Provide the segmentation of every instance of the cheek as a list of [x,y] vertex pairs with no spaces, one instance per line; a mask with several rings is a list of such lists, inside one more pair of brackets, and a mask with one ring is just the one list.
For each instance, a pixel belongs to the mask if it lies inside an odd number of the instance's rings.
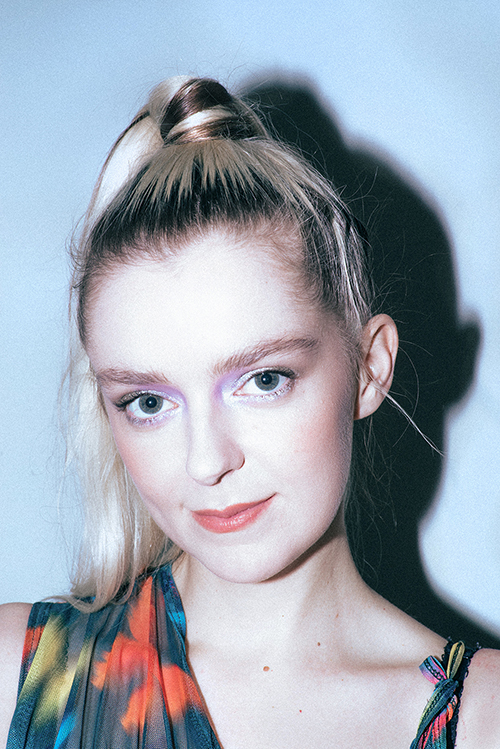
[[151,440],[149,435],[141,434],[127,428],[123,428],[118,419],[110,418],[110,423],[116,446],[124,464],[139,493],[146,501],[150,500],[154,502],[156,498],[162,495],[162,489],[168,481],[168,474],[169,468],[172,464],[172,457],[166,458],[169,453],[168,449],[160,449],[160,445]]
[[307,418],[302,418],[293,433],[293,452],[297,459],[303,458],[318,467],[323,464],[326,470],[333,468],[347,475],[349,471],[351,456],[353,423],[352,408],[352,398],[346,397],[339,399],[322,399],[316,408],[307,413]]

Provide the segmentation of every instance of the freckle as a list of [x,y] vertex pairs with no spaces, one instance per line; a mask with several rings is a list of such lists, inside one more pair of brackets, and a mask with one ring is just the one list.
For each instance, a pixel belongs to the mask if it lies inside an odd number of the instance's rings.
[[264,666],[263,669],[264,672],[268,672],[270,670],[269,666]]

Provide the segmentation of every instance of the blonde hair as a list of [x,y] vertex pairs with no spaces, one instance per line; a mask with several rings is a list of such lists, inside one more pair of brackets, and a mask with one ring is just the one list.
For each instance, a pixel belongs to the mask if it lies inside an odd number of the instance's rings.
[[295,268],[299,256],[302,282],[311,300],[337,317],[355,359],[360,331],[371,315],[372,295],[365,232],[331,186],[297,154],[270,136],[254,110],[214,80],[175,78],[155,87],[148,101],[113,146],[95,188],[80,237],[73,250],[72,310],[76,328],[69,378],[70,399],[74,407],[72,454],[80,465],[81,481],[86,503],[86,518],[82,544],[70,600],[81,608],[98,609],[113,600],[126,599],[139,575],[177,557],[181,552],[165,536],[148,514],[118,454],[85,348],[87,337],[87,311],[101,279],[117,264],[133,261],[137,257],[163,258],[181,251],[186,243],[212,230],[277,233],[292,240],[281,244],[280,264]]

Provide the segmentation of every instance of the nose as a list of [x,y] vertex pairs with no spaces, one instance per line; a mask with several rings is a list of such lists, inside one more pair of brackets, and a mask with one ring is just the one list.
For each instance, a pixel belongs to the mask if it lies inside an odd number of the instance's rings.
[[193,480],[202,485],[211,486],[218,484],[224,476],[241,468],[245,461],[243,450],[231,433],[229,427],[222,416],[212,411],[204,415],[196,414],[191,415],[190,422],[186,471]]

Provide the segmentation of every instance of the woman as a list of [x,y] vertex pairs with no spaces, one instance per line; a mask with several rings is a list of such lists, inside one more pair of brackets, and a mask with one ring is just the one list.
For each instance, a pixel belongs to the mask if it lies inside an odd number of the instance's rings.
[[73,450],[81,458],[87,497],[87,525],[74,589],[67,602],[2,607],[2,730],[7,747],[285,747],[401,747],[500,747],[500,722],[495,700],[500,661],[496,651],[475,651],[445,641],[380,598],[363,583],[351,558],[344,525],[345,504],[357,500],[351,460],[354,422],[373,415],[390,388],[397,348],[395,323],[385,314],[375,314],[363,232],[328,184],[301,159],[271,139],[252,110],[213,80],[175,79],[159,86],[111,151],[94,194],[75,258],[74,303],[78,338],[73,355],[71,389],[78,411]]

